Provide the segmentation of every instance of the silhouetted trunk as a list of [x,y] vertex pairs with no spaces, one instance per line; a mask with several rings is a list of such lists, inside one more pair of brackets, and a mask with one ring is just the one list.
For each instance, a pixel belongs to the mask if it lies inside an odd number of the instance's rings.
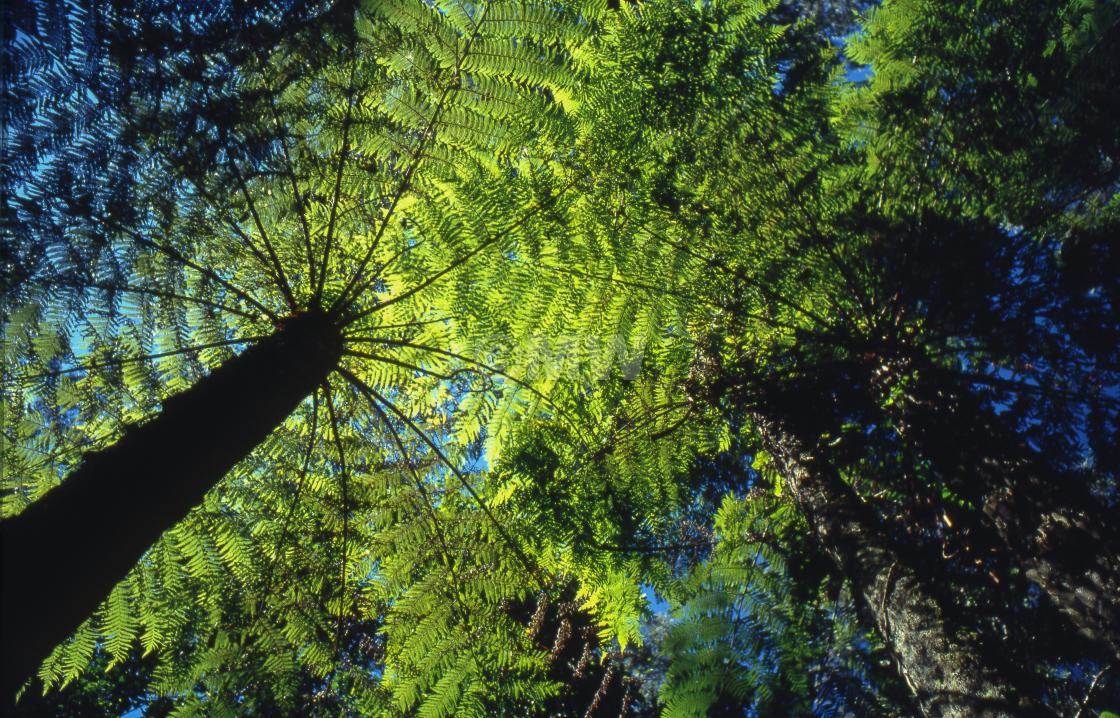
[[849,580],[864,612],[873,620],[886,646],[893,652],[899,671],[925,716],[941,718],[1034,716],[1036,711],[1021,701],[1012,681],[998,671],[982,663],[980,649],[973,640],[954,631],[948,616],[933,596],[920,573],[902,558],[870,509],[864,505],[831,464],[815,457],[807,447],[812,445],[771,418],[755,413],[751,419],[820,543],[843,576]]
[[[1044,458],[1024,442],[1004,420],[982,404],[962,383],[960,378],[927,364],[918,372],[919,383],[894,406],[901,429],[920,452],[932,462],[933,469],[945,485],[979,505],[991,528],[1030,580],[1035,581],[1076,632],[1105,654],[1120,658],[1120,543],[1111,521],[1103,515],[1080,478],[1051,470]],[[909,365],[896,368],[905,372]]]
[[87,618],[151,545],[201,502],[206,492],[274,430],[328,375],[340,358],[341,344],[338,331],[322,314],[304,314],[288,319],[275,333],[229,361],[189,389],[164,401],[162,411],[146,424],[130,427],[114,445],[86,456],[81,465],[56,488],[15,517],[0,524],[3,549],[2,614],[4,701],[11,701],[19,685],[34,672],[39,662]]

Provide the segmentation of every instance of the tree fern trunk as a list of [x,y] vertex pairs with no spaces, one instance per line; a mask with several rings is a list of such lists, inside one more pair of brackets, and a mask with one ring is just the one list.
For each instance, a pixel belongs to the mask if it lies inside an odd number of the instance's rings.
[[82,464],[58,486],[17,516],[0,524],[3,553],[2,615],[3,643],[3,700],[11,701],[19,684],[34,672],[39,662],[87,617],[157,539],[186,515],[220,479],[273,431],[328,375],[337,364],[341,346],[338,330],[322,314],[306,314],[291,318],[272,335],[224,364],[191,388],[166,400],[160,413],[149,422],[129,428],[116,444],[85,457]]
[[813,458],[802,441],[777,422],[756,413],[752,419],[780,473],[784,476],[821,545],[843,575],[852,583],[853,591],[895,657],[902,676],[924,714],[932,718],[1005,718],[1034,715],[1034,709],[1020,704],[1013,683],[991,667],[981,664],[979,647],[965,637],[955,635],[946,615],[927,587],[918,571],[904,560],[879,527],[878,522],[831,465]]

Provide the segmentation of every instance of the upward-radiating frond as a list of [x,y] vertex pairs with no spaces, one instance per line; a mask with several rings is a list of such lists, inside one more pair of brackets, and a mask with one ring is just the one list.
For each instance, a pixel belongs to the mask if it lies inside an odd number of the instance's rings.
[[[342,331],[345,348],[336,379],[243,461],[195,513],[161,541],[110,598],[105,618],[88,623],[41,673],[47,683],[74,679],[100,631],[112,662],[122,661],[135,643],[168,659],[156,671],[160,693],[184,695],[190,683],[203,679],[220,702],[232,658],[229,641],[266,644],[283,659],[274,680],[333,676],[348,654],[343,634],[349,621],[379,621],[378,609],[362,603],[362,585],[377,576],[361,545],[371,528],[356,516],[398,516],[429,539],[436,528],[413,517],[417,497],[396,515],[386,505],[449,475],[473,492],[461,468],[489,432],[489,418],[541,398],[546,374],[525,373],[539,357],[515,357],[509,350],[524,334],[558,331],[558,321],[543,320],[556,298],[524,307],[501,284],[528,281],[526,270],[545,246],[563,241],[556,219],[569,201],[576,172],[566,152],[573,130],[569,115],[580,76],[568,59],[589,29],[576,8],[556,5],[396,2],[359,5],[352,26],[334,29],[318,40],[338,61],[302,67],[302,36],[254,58],[242,57],[236,91],[254,99],[258,117],[230,117],[206,108],[193,117],[158,116],[144,131],[151,176],[131,217],[90,217],[84,233],[44,237],[45,259],[28,279],[7,327],[5,397],[9,408],[5,511],[12,515],[58,483],[84,452],[112,444],[126,425],[158,414],[161,402],[302,312],[325,310]],[[300,570],[318,576],[297,581],[301,596],[278,593],[269,585]],[[189,589],[198,597],[197,611],[184,616],[167,603]],[[211,91],[189,83],[168,92],[165,102]],[[314,546],[327,570],[293,549]],[[245,615],[253,619],[239,635],[228,633]],[[508,551],[520,550],[496,527]]]

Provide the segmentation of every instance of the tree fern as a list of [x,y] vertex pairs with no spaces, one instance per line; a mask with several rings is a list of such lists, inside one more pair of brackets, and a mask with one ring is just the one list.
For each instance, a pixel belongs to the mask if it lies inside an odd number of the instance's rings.
[[[435,405],[422,399],[441,383],[465,374],[449,364],[455,356],[460,323],[424,322],[447,311],[456,319],[493,311],[474,288],[509,259],[526,219],[549,210],[563,194],[562,167],[532,169],[532,156],[518,155],[523,181],[512,182],[510,155],[542,140],[530,136],[504,146],[501,126],[532,127],[533,113],[548,112],[547,86],[563,90],[563,36],[578,37],[578,30],[562,30],[567,10],[551,9],[548,58],[519,74],[508,66],[540,36],[530,23],[519,29],[508,11],[492,31],[486,25],[486,5],[458,17],[419,4],[361,9],[356,34],[339,36],[336,46],[348,59],[318,75],[277,84],[275,68],[246,68],[245,87],[271,96],[272,115],[253,128],[214,124],[200,137],[220,172],[207,177],[171,152],[169,168],[181,171],[172,197],[155,198],[149,215],[133,226],[106,222],[103,238],[87,244],[71,237],[47,250],[59,259],[42,273],[51,294],[30,288],[26,299],[47,309],[8,331],[35,345],[35,360],[24,364],[16,382],[52,382],[69,373],[104,397],[88,403],[122,423],[147,415],[177,382],[164,376],[197,376],[223,357],[195,353],[238,346],[273,331],[269,324],[302,307],[323,307],[342,318],[353,338],[379,344],[376,354],[361,343],[345,356],[340,368],[351,387],[336,386],[325,401],[337,449],[349,440],[335,414],[352,415],[351,401],[386,429],[420,433],[423,447],[450,461],[461,451],[439,426],[453,396]],[[244,564],[244,542],[220,533],[218,542],[197,534],[181,547],[191,557],[185,568],[195,581]],[[473,77],[505,89],[504,104],[484,106],[472,99]],[[13,415],[49,426],[53,417],[9,393]],[[338,490],[348,502],[350,457],[338,456]],[[268,158],[244,139],[269,134],[275,138]],[[348,563],[349,509],[342,510],[341,561]],[[437,60],[432,65],[399,62],[412,48]],[[98,335],[89,312],[109,313],[108,336]],[[96,342],[75,355],[70,338],[78,332]],[[296,450],[268,444],[261,449],[274,459]],[[115,427],[96,436],[102,446],[120,434]],[[208,360],[201,366],[177,361],[187,355]],[[29,477],[21,466],[15,474],[25,486]],[[377,331],[382,326],[397,326],[396,334]],[[82,268],[69,258],[82,252]],[[24,488],[19,498],[43,490]]]

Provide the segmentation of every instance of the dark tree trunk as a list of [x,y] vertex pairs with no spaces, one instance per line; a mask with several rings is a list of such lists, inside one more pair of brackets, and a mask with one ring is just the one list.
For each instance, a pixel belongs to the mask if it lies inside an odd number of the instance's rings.
[[322,314],[304,314],[287,320],[275,333],[224,364],[189,389],[164,401],[162,412],[145,424],[130,427],[116,444],[85,457],[81,466],[56,488],[15,517],[0,524],[3,558],[2,578],[3,701],[11,701],[19,685],[34,672],[39,662],[90,614],[154,542],[203,500],[205,493],[273,431],[328,375],[340,358],[341,344],[338,330]]
[[1019,700],[1021,694],[1007,677],[981,661],[982,652],[975,641],[954,631],[951,622],[919,572],[900,555],[873,514],[827,461],[818,460],[807,448],[810,444],[788,430],[783,424],[756,413],[752,418],[766,448],[799,504],[819,542],[843,576],[849,580],[864,612],[873,620],[883,640],[894,655],[901,675],[923,713],[932,718],[1005,718],[1036,715],[1029,702]]
[[1043,457],[1026,444],[1003,419],[984,406],[955,376],[928,365],[919,372],[920,381],[896,408],[896,416],[905,435],[928,460],[943,483],[979,506],[991,528],[1029,579],[1035,582],[1076,632],[1104,655],[1120,659],[1120,543],[1112,521],[1101,515],[1100,503],[1093,500],[1081,478],[1052,471]]

